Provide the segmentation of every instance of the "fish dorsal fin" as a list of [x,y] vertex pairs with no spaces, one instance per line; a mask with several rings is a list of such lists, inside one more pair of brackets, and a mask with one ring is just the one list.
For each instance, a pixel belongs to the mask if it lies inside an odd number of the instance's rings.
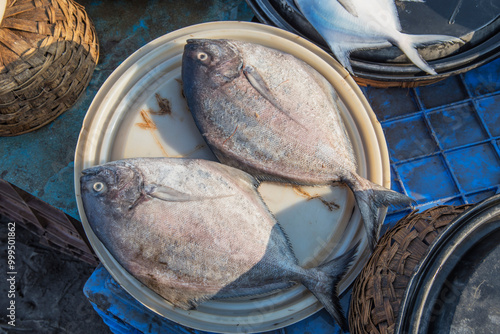
[[344,7],[349,13],[355,17],[358,17],[358,14],[355,6],[352,0],[337,0],[342,7]]
[[290,119],[304,128],[306,127],[298,121],[287,112],[284,109],[280,104],[274,97],[271,91],[265,81],[255,68],[250,65],[248,65],[243,68],[243,72],[249,83],[268,101],[276,108]]
[[170,187],[161,185],[153,185],[148,187],[147,194],[152,197],[158,199],[165,201],[173,202],[177,202],[200,201],[205,200],[225,198],[234,196],[233,194],[217,196],[199,196],[188,194]]

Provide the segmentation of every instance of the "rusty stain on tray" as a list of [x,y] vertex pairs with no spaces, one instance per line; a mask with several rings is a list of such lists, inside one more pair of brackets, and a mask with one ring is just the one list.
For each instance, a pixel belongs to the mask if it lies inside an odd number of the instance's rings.
[[154,122],[151,118],[149,114],[151,113],[151,110],[146,111],[141,109],[140,114],[144,122],[145,123],[136,123],[136,125],[143,129],[148,130],[149,130],[151,134],[162,151],[163,155],[166,157],[170,157],[169,155],[163,147],[155,132],[157,128],[156,124]]
[[312,199],[317,199],[321,201],[328,209],[330,211],[341,208],[335,202],[326,200],[319,195],[314,195],[314,196],[310,194],[300,187],[298,186],[293,186],[293,189],[295,193],[303,197],[307,198],[307,201],[314,200]]
[[141,110],[140,113],[141,116],[144,122],[145,123],[136,123],[136,125],[143,129],[156,130],[157,128],[156,124],[154,122],[150,117],[148,112],[144,110]]
[[155,131],[158,129],[156,124],[153,120],[150,115],[172,115],[172,110],[170,101],[166,98],[164,98],[159,94],[155,92],[155,97],[157,102],[160,109],[159,111],[151,110],[153,109],[140,110],[140,115],[143,121],[142,123],[135,123],[138,127],[145,130],[149,130],[155,141],[160,148],[162,152],[163,156],[167,157],[178,158],[184,158],[189,156],[193,154],[199,150],[204,148],[206,146],[202,144],[197,145],[193,150],[184,154],[178,155],[169,155],[163,146]]

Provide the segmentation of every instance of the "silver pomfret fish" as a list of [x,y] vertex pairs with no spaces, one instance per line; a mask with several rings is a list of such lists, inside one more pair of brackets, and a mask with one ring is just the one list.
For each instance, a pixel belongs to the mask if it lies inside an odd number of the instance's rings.
[[458,43],[463,44],[462,40],[452,36],[442,35],[413,35],[401,33],[402,29],[394,0],[294,0],[297,6],[305,17],[325,40],[336,57],[342,65],[352,73],[352,69],[349,59],[349,55],[353,50],[379,48],[387,47],[393,45],[399,47],[414,64],[424,71],[432,75],[436,74],[435,70],[427,64],[419,54],[416,47],[420,45],[435,43]]
[[412,201],[408,197],[375,184],[357,175],[355,156],[338,109],[338,98],[331,84],[311,66],[291,55],[256,44],[230,40],[190,40],[185,47],[183,58],[182,77],[185,96],[198,128],[217,157],[221,162],[246,171],[261,180],[287,182],[302,185],[330,185],[342,183],[350,187],[356,199],[372,246],[376,244],[380,228],[378,220],[378,208],[392,204],[405,204]]
[[206,300],[260,294],[289,287],[294,283],[302,283],[312,292],[341,326],[347,330],[347,323],[340,306],[336,289],[337,284],[346,271],[356,251],[355,247],[340,257],[316,268],[306,269],[299,266],[286,236],[256,190],[257,181],[245,172],[212,161],[165,158],[138,158],[117,161],[84,170],[81,179],[81,192],[86,216],[94,232],[118,262],[137,279],[177,307],[189,309]]

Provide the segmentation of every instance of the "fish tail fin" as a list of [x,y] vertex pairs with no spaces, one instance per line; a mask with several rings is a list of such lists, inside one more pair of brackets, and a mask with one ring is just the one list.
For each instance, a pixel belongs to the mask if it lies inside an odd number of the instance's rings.
[[372,248],[373,250],[378,240],[382,224],[379,220],[379,208],[391,206],[402,206],[414,203],[414,200],[405,195],[376,184],[368,180],[363,178],[356,174],[352,173],[350,179],[344,179],[345,182],[353,192],[364,223],[365,228]]
[[422,45],[434,43],[458,43],[462,44],[465,42],[460,39],[452,36],[442,35],[413,35],[405,34],[401,33],[398,38],[392,41],[396,45],[403,51],[410,60],[412,62],[418,67],[429,74],[433,75],[437,74],[435,70],[423,59],[416,48],[417,46]]
[[359,245],[359,241],[357,244],[345,253],[334,259],[315,268],[308,269],[306,270],[312,274],[306,276],[302,282],[315,296],[324,307],[326,310],[334,319],[344,332],[348,332],[348,323],[341,306],[337,290],[338,284],[349,268],[357,251]]

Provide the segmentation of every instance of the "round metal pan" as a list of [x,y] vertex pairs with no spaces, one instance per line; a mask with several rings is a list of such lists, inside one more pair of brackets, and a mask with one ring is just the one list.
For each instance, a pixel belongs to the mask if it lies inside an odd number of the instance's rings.
[[[242,40],[257,43],[287,52],[305,61],[321,73],[336,89],[342,105],[341,112],[358,161],[358,173],[378,184],[390,188],[390,169],[387,148],[381,127],[358,86],[343,68],[321,49],[302,38],[289,32],[262,24],[235,22],[213,22],[187,27],[163,36],[149,43],[130,56],[114,71],[100,89],[89,108],[82,127],[75,154],[75,189],[78,207],[85,231],[92,246],[106,268],[117,282],[136,299],[150,309],[169,319],[192,328],[221,333],[262,332],[286,326],[309,316],[322,308],[321,304],[301,285],[262,296],[205,302],[197,310],[187,311],[176,308],[132,277],[110,254],[94,234],[87,221],[81,200],[79,178],[84,168],[123,158],[164,156],[215,159],[197,129],[182,94],[181,63],[183,48],[189,38],[221,38]],[[314,266],[325,260],[338,256],[360,241],[360,247],[354,263],[339,286],[341,294],[350,286],[370,255],[367,238],[352,194],[344,187],[303,187],[300,192],[290,186],[265,183],[258,188],[268,206],[287,233],[302,266]],[[310,199],[318,194],[327,202],[334,201],[340,208],[332,210],[320,200]],[[170,104],[170,113],[164,113],[161,108]],[[385,215],[385,210],[381,210],[381,220]],[[304,196],[305,191],[312,196]]]
[[500,329],[500,282],[498,278],[500,274],[500,242],[500,195],[495,195],[470,209],[450,223],[445,231],[437,238],[421,261],[417,270],[411,279],[402,301],[396,327],[395,333],[498,333]]
[[[409,86],[429,83],[470,70],[496,58],[500,53],[500,5],[494,1],[472,0],[441,1],[436,0],[429,0],[422,2],[396,1],[399,16],[404,33],[417,34],[444,34],[462,38],[466,43],[460,48],[456,45],[427,45],[419,48],[421,54],[439,74],[433,76],[425,73],[409,62],[397,47],[372,50],[359,50],[351,53],[351,61],[356,81],[361,84],[371,84],[375,86]],[[259,21],[296,33],[315,43],[328,52],[327,44],[300,12],[292,0],[247,0]]]

